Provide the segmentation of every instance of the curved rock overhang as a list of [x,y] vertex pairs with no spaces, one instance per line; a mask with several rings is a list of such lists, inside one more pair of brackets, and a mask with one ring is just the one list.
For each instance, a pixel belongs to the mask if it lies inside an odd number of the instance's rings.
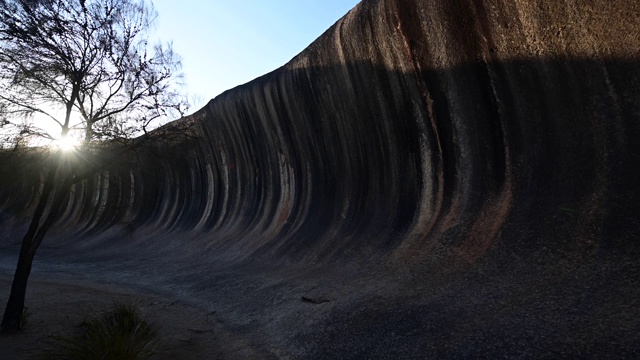
[[[637,258],[640,227],[640,4],[630,1],[459,1],[364,0],[288,64],[251,82],[225,92],[196,113],[181,121],[195,121],[197,137],[179,144],[158,144],[161,155],[141,153],[137,161],[100,174],[74,187],[67,209],[47,244],[58,246],[158,254],[181,253],[181,259],[206,266],[207,262],[276,264],[293,268],[353,264],[378,273],[381,282],[397,272],[413,278],[441,278],[468,268],[497,274],[538,272],[553,264],[550,274],[563,267],[562,279],[585,264],[624,263],[611,277],[638,274]],[[23,225],[17,216],[33,206],[37,182],[21,179],[16,186],[1,186],[0,199],[5,234],[17,234]],[[410,282],[401,294],[417,295],[423,288]],[[3,170],[0,180],[9,185],[14,173]],[[638,278],[625,288],[636,295]]]

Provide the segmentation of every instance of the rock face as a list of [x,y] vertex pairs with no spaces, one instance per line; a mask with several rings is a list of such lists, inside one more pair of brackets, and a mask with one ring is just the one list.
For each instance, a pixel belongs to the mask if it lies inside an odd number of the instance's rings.
[[[85,258],[116,255],[136,275],[122,280],[160,287],[222,310],[227,327],[241,332],[267,356],[303,358],[408,358],[487,355],[534,356],[637,355],[640,350],[639,329],[640,268],[638,264],[640,220],[640,3],[629,1],[459,1],[365,0],[285,66],[223,94],[184,121],[196,121],[198,138],[178,145],[159,144],[161,156],[142,155],[144,161],[105,173],[78,185],[48,245],[72,248]],[[4,234],[20,234],[37,185],[2,171],[0,199]],[[145,274],[156,266],[165,266],[164,274]],[[324,299],[319,304],[299,299]]]

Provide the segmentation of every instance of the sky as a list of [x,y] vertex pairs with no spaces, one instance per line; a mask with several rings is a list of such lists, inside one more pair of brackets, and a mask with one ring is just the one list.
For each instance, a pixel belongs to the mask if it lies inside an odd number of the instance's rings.
[[[282,66],[298,54],[360,2],[359,0],[151,0],[158,14],[155,28],[149,33],[152,41],[172,42],[174,51],[182,58],[182,71],[185,75],[186,91],[190,96],[192,106],[188,113],[194,113],[216,96],[227,90],[250,81]],[[32,121],[55,138],[60,132],[59,126],[49,119],[42,119],[36,115]],[[81,136],[73,136],[69,140],[76,143]],[[33,141],[32,145],[43,145],[38,141]]]
[[191,94],[200,97],[192,110],[193,112],[224,91],[245,83],[280,67],[299,53],[357,4],[358,0],[183,0],[153,0],[158,16],[154,37],[165,42],[172,42],[174,51],[181,57],[187,90]]

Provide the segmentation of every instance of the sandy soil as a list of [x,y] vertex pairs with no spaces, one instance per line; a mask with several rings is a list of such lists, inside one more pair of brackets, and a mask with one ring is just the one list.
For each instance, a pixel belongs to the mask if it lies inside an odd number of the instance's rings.
[[[158,326],[160,337],[152,359],[223,359],[236,357],[253,357],[243,349],[241,338],[234,339],[230,334],[222,334],[217,329],[215,315],[150,294],[143,294],[134,290],[87,284],[67,284],[53,282],[49,280],[34,279],[29,283],[26,305],[30,314],[27,325],[21,333],[0,336],[0,359],[25,359],[36,358],[48,344],[52,335],[63,335],[73,331],[86,316],[109,305],[114,301],[130,300],[140,301],[143,315]],[[11,279],[5,274],[0,274],[0,301],[3,310],[9,294]]]

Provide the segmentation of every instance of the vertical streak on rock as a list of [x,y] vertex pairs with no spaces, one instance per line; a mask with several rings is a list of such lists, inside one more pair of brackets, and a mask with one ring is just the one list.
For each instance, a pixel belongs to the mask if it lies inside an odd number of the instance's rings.
[[[423,70],[418,57],[423,54],[418,55],[414,47],[417,41],[416,36],[422,32],[418,25],[408,22],[416,19],[420,19],[420,15],[408,17],[409,13],[413,11],[411,4],[397,0],[393,12],[396,16],[397,28],[404,50],[404,55],[409,65],[409,70],[413,75],[422,103],[417,105],[426,110],[417,112],[415,120],[419,133],[421,164],[422,191],[420,195],[418,209],[408,241],[404,246],[409,246],[409,252],[419,251],[431,234],[442,212],[445,181],[442,160],[442,146],[437,127],[436,111],[434,109],[434,101],[427,84],[423,77]],[[399,253],[402,258],[407,255]]]
[[468,240],[458,250],[467,262],[473,262],[484,254],[493,244],[507,219],[513,198],[513,188],[512,190],[510,143],[507,129],[509,125],[505,109],[502,102],[507,101],[510,94],[498,91],[497,81],[502,82],[503,73],[494,60],[491,54],[496,51],[496,45],[493,39],[491,24],[492,20],[489,15],[485,3],[475,2],[471,8],[475,22],[477,38],[476,42],[479,46],[480,73],[484,80],[489,101],[488,102],[490,116],[487,117],[488,127],[492,128],[490,141],[492,149],[489,154],[493,169],[485,173],[491,177],[490,181],[495,182],[493,189],[487,192],[484,203],[474,224],[472,225]]

